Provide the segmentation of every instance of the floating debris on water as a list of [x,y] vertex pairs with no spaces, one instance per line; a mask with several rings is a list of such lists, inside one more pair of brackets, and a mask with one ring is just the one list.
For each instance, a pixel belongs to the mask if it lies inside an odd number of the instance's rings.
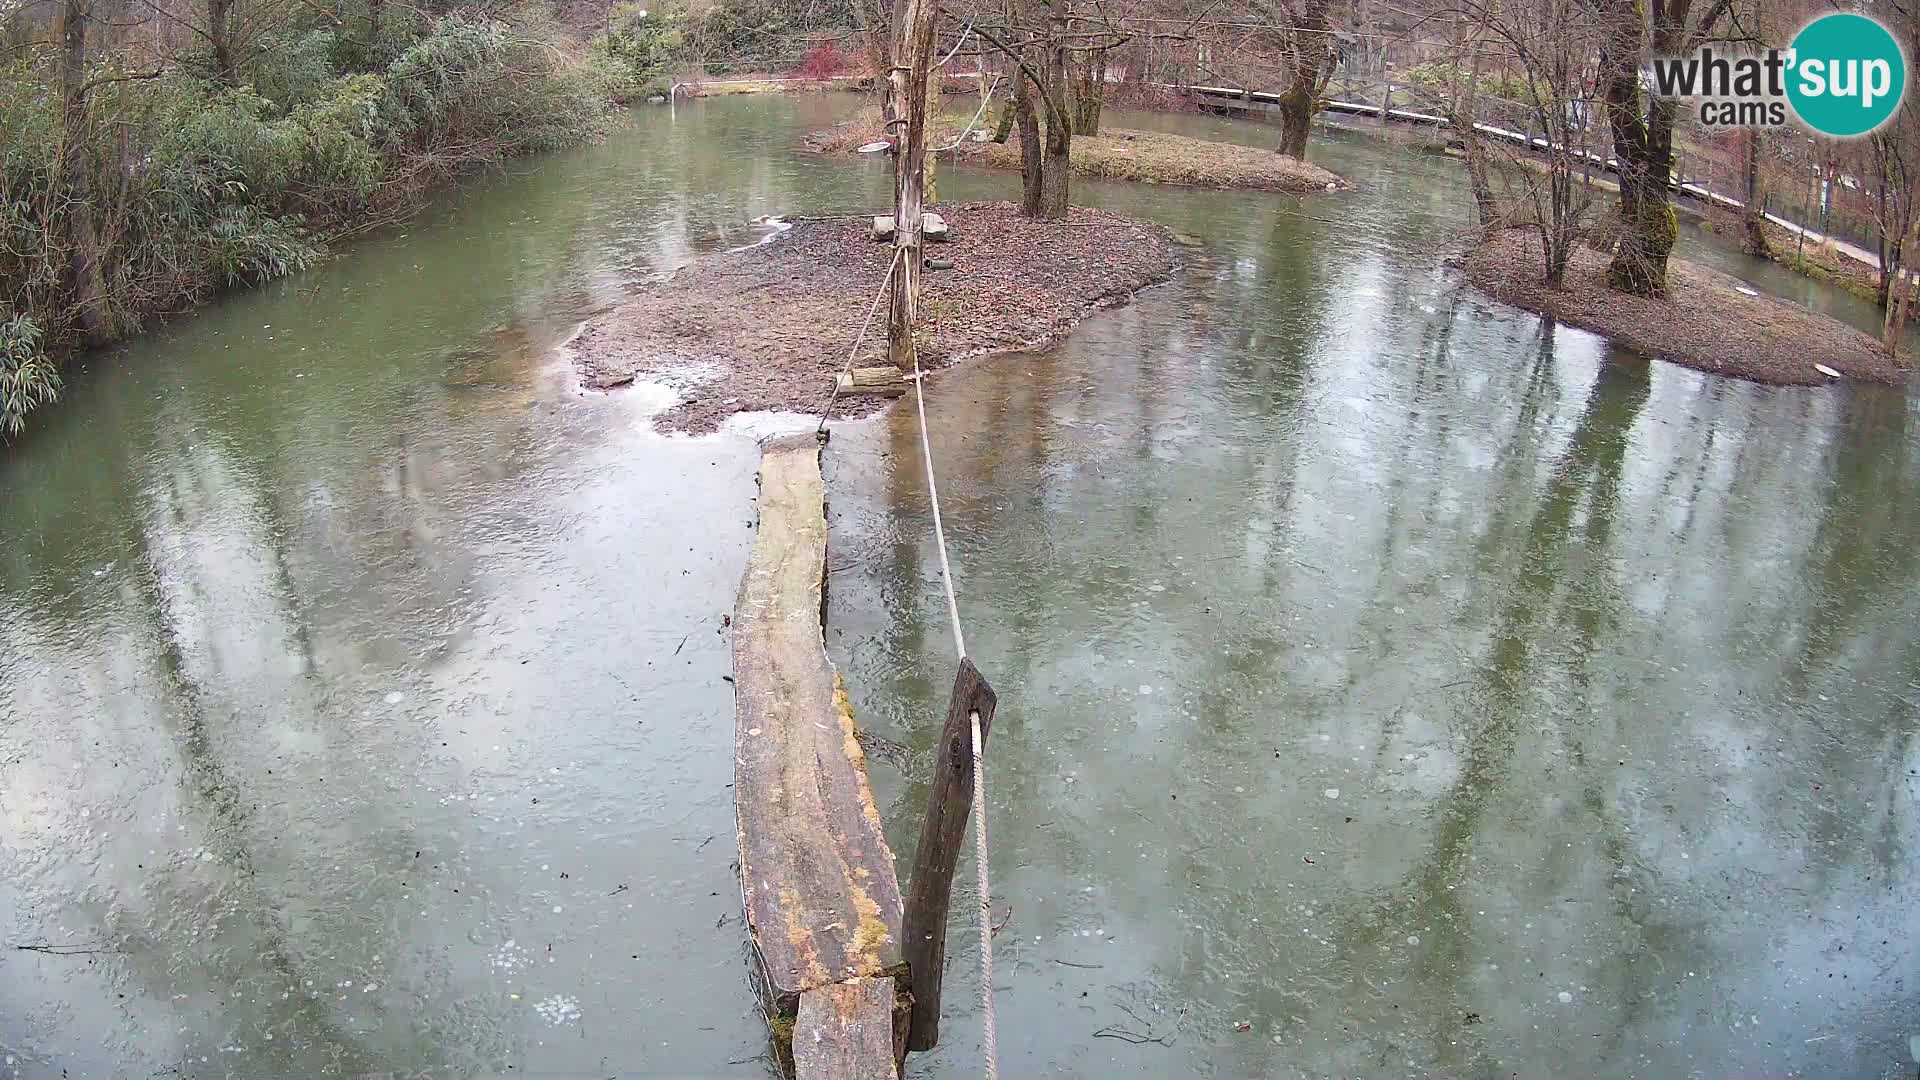
[[509,939],[493,951],[489,958],[490,965],[494,970],[502,972],[513,972],[525,966],[528,961],[525,953],[514,939]]
[[555,994],[533,1005],[535,1012],[553,1026],[561,1026],[577,1022],[581,1016],[578,1000],[570,996]]

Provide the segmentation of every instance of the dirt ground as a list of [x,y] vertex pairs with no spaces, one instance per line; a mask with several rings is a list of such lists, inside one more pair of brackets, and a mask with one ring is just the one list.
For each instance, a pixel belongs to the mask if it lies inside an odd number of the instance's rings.
[[[656,419],[659,429],[706,432],[734,413],[775,409],[816,414],[824,408],[892,260],[892,246],[870,240],[871,217],[800,220],[771,243],[702,258],[632,300],[589,322],[567,347],[586,386],[609,390],[638,380],[667,383],[683,399]],[[953,269],[926,271],[922,277],[920,351],[922,368],[936,370],[977,354],[1039,348],[1058,340],[1092,310],[1124,303],[1139,289],[1166,280],[1174,270],[1176,242],[1166,229],[1096,209],[1074,208],[1067,223],[1029,222],[1009,203],[936,204],[950,227],[952,240],[928,245],[928,258],[952,261]],[[858,367],[886,364],[886,311],[879,311],[861,346]],[[884,404],[884,398],[842,395],[834,415],[863,415]]]
[[1785,299],[1741,293],[1735,277],[1676,257],[1669,262],[1669,297],[1655,301],[1611,291],[1606,284],[1607,255],[1582,245],[1576,252],[1561,289],[1546,287],[1537,235],[1510,229],[1469,251],[1461,262],[1470,282],[1500,299],[1601,335],[1647,355],[1707,372],[1775,385],[1820,385],[1833,381],[1813,367],[1823,363],[1850,378],[1893,384],[1906,382],[1911,371],[1884,356],[1875,337]]
[[[1338,175],[1311,163],[1290,158],[1270,150],[1209,141],[1165,133],[1104,127],[1098,136],[1075,135],[1069,157],[1073,173],[1084,177],[1226,189],[1261,190],[1303,195],[1338,190],[1344,183]],[[870,109],[850,121],[807,135],[805,145],[818,152],[844,152],[883,139],[878,109]],[[1004,143],[966,141],[940,158],[943,162],[956,155],[961,163],[1016,170],[1021,166],[1017,136]],[[932,145],[948,146],[961,135],[973,113],[943,114],[935,119]]]

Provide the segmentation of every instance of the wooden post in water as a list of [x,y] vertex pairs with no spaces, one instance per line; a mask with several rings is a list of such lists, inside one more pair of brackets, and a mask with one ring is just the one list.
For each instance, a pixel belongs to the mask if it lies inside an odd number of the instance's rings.
[[983,747],[987,739],[997,696],[969,658],[961,658],[938,747],[927,808],[916,849],[902,927],[902,958],[907,962],[913,999],[907,1046],[908,1050],[927,1051],[937,1046],[946,935],[953,877],[972,805],[975,781],[971,734],[971,715],[979,715]]
[[914,368],[914,329],[917,317],[917,293],[922,270],[922,244],[928,86],[938,0],[903,0],[895,25],[894,66],[889,72],[888,99],[895,104],[893,125],[904,130],[887,132],[897,139],[895,186],[894,240],[899,265],[893,277],[888,338],[890,360],[904,372]]

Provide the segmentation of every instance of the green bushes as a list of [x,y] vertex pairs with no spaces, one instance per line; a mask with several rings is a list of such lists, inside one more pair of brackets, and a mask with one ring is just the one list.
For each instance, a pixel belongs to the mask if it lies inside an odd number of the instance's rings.
[[[316,24],[277,28],[241,86],[224,86],[192,74],[200,66],[183,63],[156,78],[117,80],[97,76],[86,98],[85,145],[65,147],[53,55],[33,56],[0,70],[0,436],[18,433],[28,410],[52,400],[60,381],[46,355],[66,352],[82,338],[72,268],[80,237],[93,233],[110,332],[127,333],[149,317],[189,308],[220,288],[254,284],[307,268],[319,257],[329,234],[345,223],[395,218],[449,173],[592,138],[604,123],[617,75],[603,57],[576,59],[551,24],[523,12],[512,22],[454,13],[428,21],[413,8],[363,9],[361,18],[337,20],[314,8]],[[84,190],[61,167],[63,151],[81,155]],[[109,56],[94,69],[107,76],[119,68]],[[87,213],[86,228],[75,229],[77,212]]]
[[605,33],[597,42],[598,48],[608,59],[619,80],[616,96],[624,100],[671,92],[671,74],[679,59],[684,40],[682,15],[657,4],[622,3],[612,10]]
[[57,395],[60,385],[60,377],[55,367],[40,349],[40,330],[33,322],[21,315],[0,322],[0,435],[11,436],[22,430],[26,414],[38,406],[51,403]]

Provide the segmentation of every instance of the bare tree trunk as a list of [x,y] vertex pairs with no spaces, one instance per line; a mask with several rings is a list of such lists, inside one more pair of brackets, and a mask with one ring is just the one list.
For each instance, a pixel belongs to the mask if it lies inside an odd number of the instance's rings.
[[216,80],[227,86],[237,85],[238,73],[233,37],[233,0],[207,0],[208,38],[211,46]]
[[1021,212],[1025,217],[1034,218],[1040,216],[1042,202],[1043,150],[1039,125],[1034,106],[1032,80],[1018,67],[1014,73],[1016,85],[1014,100],[1014,110],[1020,135],[1023,195]]
[[1075,135],[1098,135],[1103,106],[1108,67],[1108,49],[1099,49],[1087,53],[1075,73],[1073,103],[1074,107],[1073,130]]
[[896,147],[903,143],[900,122],[907,109],[902,96],[906,74],[897,70],[901,47],[899,36],[911,15],[909,8],[912,0],[895,0],[888,20],[877,20],[877,13],[885,0],[869,0],[876,15],[876,21],[885,21],[888,29],[884,41],[874,42],[872,23],[869,27],[869,50],[881,54],[875,58],[885,85],[881,104],[884,135],[895,141]]
[[1464,87],[1457,87],[1454,114],[1451,118],[1454,127],[1461,133],[1465,163],[1471,194],[1475,204],[1477,224],[1484,230],[1493,229],[1500,218],[1497,202],[1492,188],[1486,156],[1486,149],[1477,127],[1477,91],[1482,72],[1483,53],[1477,31],[1470,31],[1464,46],[1472,51],[1468,74]]
[[1886,168],[1884,151],[1879,142],[1880,135],[1874,135],[1876,164],[1879,174],[1876,186],[1876,243],[1881,271],[1877,288],[1877,302],[1884,309],[1889,303],[1891,296],[1889,278],[1885,268],[1892,264],[1892,245],[1889,241],[1889,217],[1890,203],[1888,198]]
[[[1889,269],[1883,269],[1883,277],[1890,279],[1891,296],[1886,311],[1882,342],[1883,351],[1890,357],[1896,355],[1903,332],[1913,283],[1908,277],[1906,261],[1903,257],[1896,260]],[[1901,251],[1911,251],[1920,241],[1920,215],[1911,215],[1912,221],[1905,233]],[[1920,190],[1909,191],[1908,200],[1910,206],[1920,194]]]
[[1619,171],[1621,232],[1608,275],[1611,288],[1639,296],[1663,296],[1667,285],[1667,263],[1677,238],[1677,222],[1670,204],[1668,186],[1672,164],[1672,133],[1675,105],[1672,99],[1650,97],[1642,110],[1640,66],[1645,53],[1645,28],[1639,0],[1606,0],[1604,38],[1600,53],[1599,76]]
[[1330,0],[1307,0],[1302,9],[1298,25],[1291,32],[1289,81],[1279,100],[1282,135],[1279,153],[1304,161],[1313,117],[1318,110],[1319,97],[1330,71],[1327,62],[1331,55],[1328,15]]
[[1761,131],[1749,128],[1745,134],[1743,160],[1743,249],[1749,254],[1767,259],[1771,254],[1764,228],[1762,201],[1764,197],[1759,178],[1759,151]]
[[1063,220],[1068,216],[1069,196],[1071,125],[1055,123],[1050,116],[1045,133],[1045,146],[1036,211],[1032,216],[1038,220]]
[[[937,131],[943,86],[945,76],[943,68],[931,67],[926,81],[924,122],[930,135]],[[924,156],[923,173],[923,203],[930,204],[937,201],[936,172],[937,154],[927,152]],[[929,64],[932,64],[932,42],[929,38]],[[930,4],[936,0],[925,0]]]
[[[883,0],[859,0],[855,9],[863,25],[862,41],[868,64],[877,78],[886,79],[891,65],[891,35],[889,9]],[[886,103],[883,97],[883,114],[886,108]],[[377,4],[381,0],[371,0]]]
[[1041,87],[1046,106],[1045,134],[1039,197],[1033,217],[1040,220],[1065,220],[1068,210],[1071,141],[1074,133],[1067,97],[1067,25],[1064,16],[1056,14],[1049,18],[1049,40],[1043,47],[1044,62],[1040,69],[1045,84]]
[[60,21],[61,45],[59,79],[61,122],[59,177],[65,192],[65,240],[68,247],[67,273],[74,306],[74,317],[85,345],[98,347],[112,339],[112,329],[93,194],[92,167],[88,152],[89,123],[85,82],[89,0],[64,0]]
[[903,372],[915,368],[917,294],[921,271],[923,231],[923,187],[925,175],[928,84],[932,59],[933,29],[938,0],[905,0],[896,15],[893,65],[889,77],[889,95],[897,103],[904,132],[900,140],[901,152],[896,156],[895,243],[897,267],[893,275],[889,327],[889,357]]
[[[1904,158],[1885,130],[1871,136],[1878,179],[1877,188],[1877,244],[1881,270],[1877,287],[1877,301],[1884,310],[1894,303],[1893,286],[1894,275],[1887,269],[1902,265],[1909,225],[1916,217],[1911,197],[1904,197],[1899,182],[1904,179]],[[1811,208],[1813,186],[1810,182],[1807,204]],[[1811,221],[1810,211],[1802,216]]]

